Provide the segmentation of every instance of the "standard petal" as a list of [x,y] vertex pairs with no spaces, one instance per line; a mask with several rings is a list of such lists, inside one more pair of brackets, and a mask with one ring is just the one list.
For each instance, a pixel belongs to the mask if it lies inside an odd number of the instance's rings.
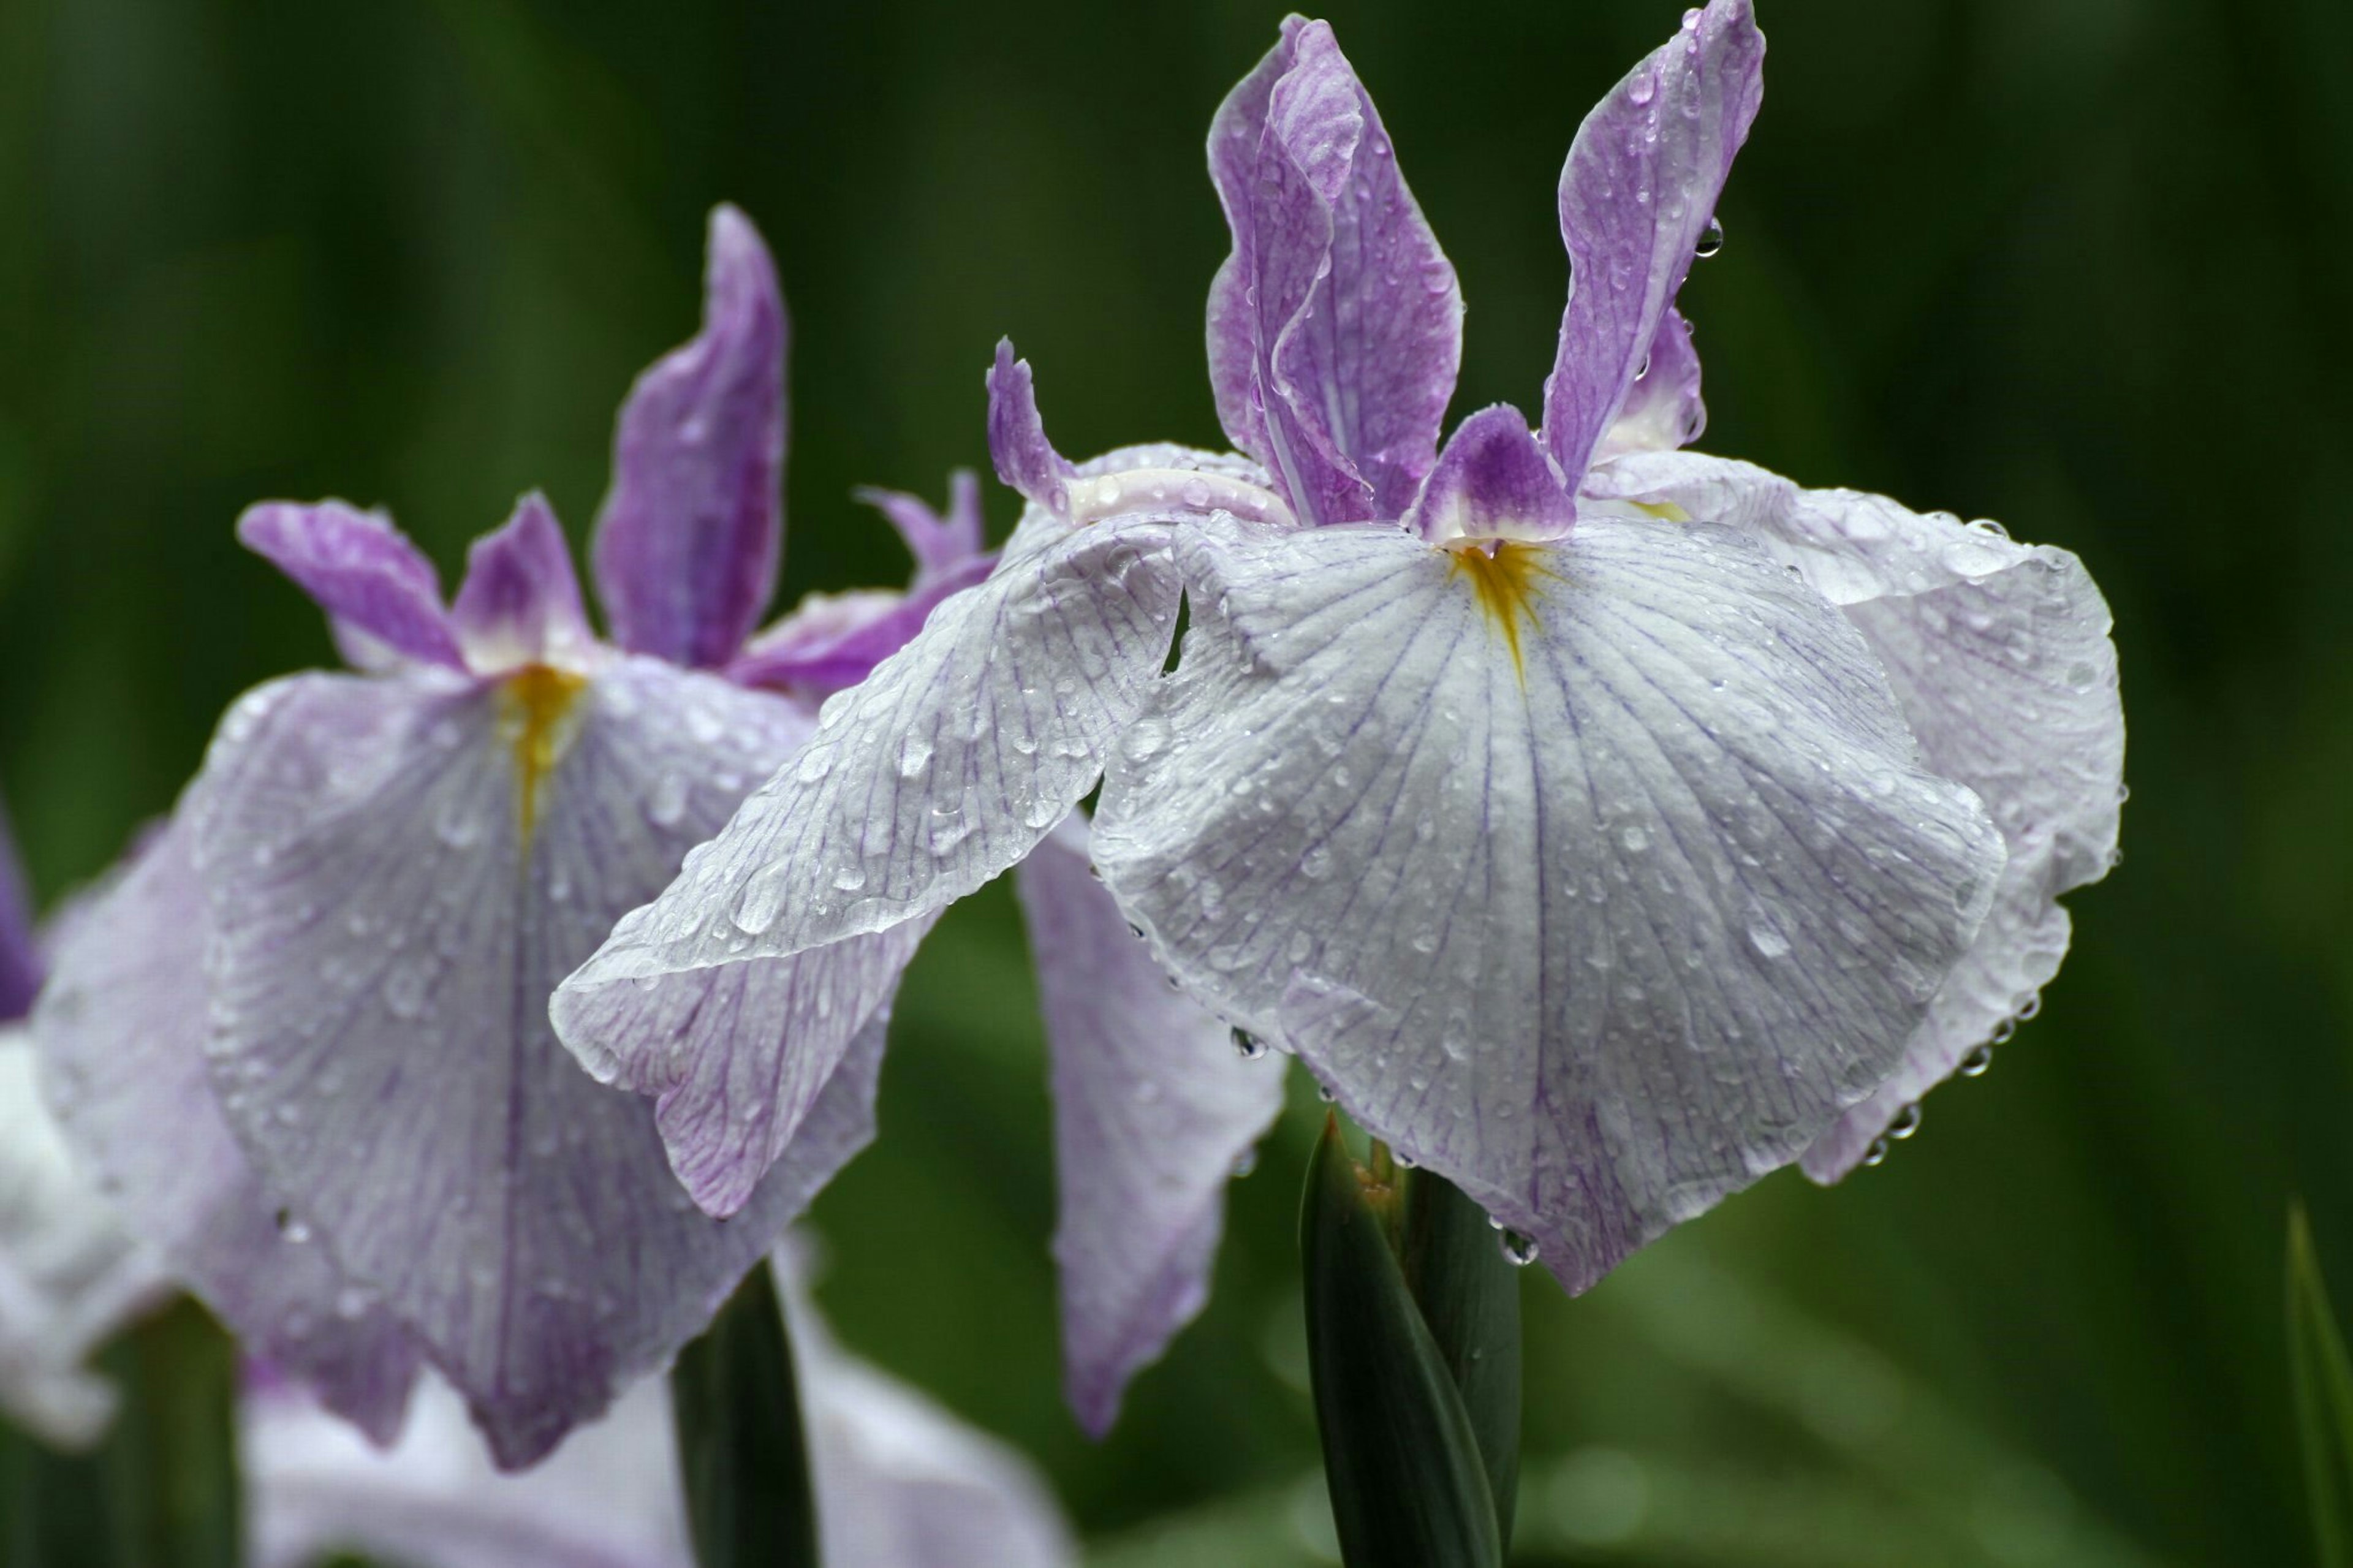
[[1651,349],[1624,403],[1593,454],[1596,464],[1626,453],[1676,449],[1696,440],[1705,428],[1705,411],[1701,391],[1701,365],[1694,345],[1691,324],[1671,306],[1661,321]]
[[1551,540],[1566,534],[1574,523],[1577,510],[1572,493],[1515,408],[1497,405],[1475,413],[1458,428],[1403,521],[1406,530],[1430,542],[1443,544],[1454,540]]
[[1155,1359],[1203,1305],[1222,1224],[1225,1189],[1239,1159],[1256,1144],[1282,1106],[1282,1079],[1277,1062],[1239,1056],[1227,1026],[1170,987],[1089,867],[1084,826],[1075,817],[1045,841],[1017,870],[1051,1055],[1060,1217],[1053,1249],[1060,1272],[1066,1394],[1083,1428],[1099,1438],[1113,1425],[1127,1380]]
[[1006,559],[987,581],[942,603],[920,634],[859,686],[828,700],[815,737],[744,806],[651,907],[628,921],[568,984],[597,985],[791,955],[935,912],[1017,863],[1095,784],[1112,743],[1159,679],[1179,596],[1166,521],[1142,517],[1067,531],[1025,555]]
[[792,705],[648,659],[624,659],[587,681],[537,668],[501,683],[304,676],[269,688],[226,720],[202,785],[194,855],[210,902],[213,1078],[240,1141],[349,1273],[376,1288],[469,1400],[502,1465],[528,1464],[693,1334],[830,1168],[800,1144],[731,1226],[700,1215],[669,1170],[649,1104],[592,1079],[559,1044],[546,1017],[549,995],[627,910],[649,898],[807,730]]
[[995,566],[995,557],[981,554],[944,571],[903,595],[873,591],[809,595],[789,616],[754,639],[727,668],[728,677],[739,684],[773,689],[815,701],[863,681],[882,660],[913,639],[942,600],[986,579]]
[[450,619],[472,670],[493,674],[548,660],[575,662],[592,640],[568,547],[561,528],[543,496],[534,490],[522,499],[506,525],[477,541],[470,550],[468,573],[452,606]]
[[47,1091],[69,1147],[137,1235],[162,1254],[174,1274],[235,1332],[248,1354],[273,1363],[381,1444],[397,1432],[417,1362],[412,1342],[369,1291],[337,1269],[280,1198],[263,1185],[231,1133],[206,1075],[206,904],[189,861],[185,805],[182,814],[67,925],[33,1026]]
[[29,1012],[41,981],[43,963],[34,936],[31,906],[5,808],[0,806],[0,1023],[20,1018]]
[[84,1364],[96,1348],[137,1313],[170,1291],[162,1260],[132,1236],[73,1157],[38,1095],[34,1049],[25,1030],[0,1026],[0,1413],[59,1447],[79,1448],[95,1441],[114,1410],[116,1391]]
[[2068,948],[2069,920],[2059,895],[2103,878],[2116,847],[2123,782],[2124,721],[2108,608],[2082,563],[2065,550],[2016,543],[1988,524],[1965,525],[1948,514],[1918,515],[1883,498],[1849,490],[1808,490],[1747,464],[1686,454],[1627,458],[1599,471],[1595,489],[1616,497],[1669,504],[1751,532],[1846,611],[1881,661],[1930,767],[1976,791],[2002,831],[2010,856],[1989,917],[1968,955],[1946,982],[1898,1071],[1871,1100],[1852,1109],[1806,1156],[1808,1173],[1831,1181],[1858,1164],[1884,1129],[2011,1020],[2032,1010]]
[[983,550],[983,515],[978,476],[971,469],[958,468],[950,472],[950,503],[945,515],[935,513],[920,496],[873,487],[860,487],[853,492],[854,498],[883,513],[906,544],[916,563],[914,584],[918,588],[934,579],[963,571]]
[[994,467],[1001,481],[1036,506],[1067,519],[1069,510],[1068,481],[1074,476],[1074,467],[1053,447],[1045,434],[1036,399],[1033,371],[1027,361],[1017,359],[1009,338],[998,341],[994,363],[986,378],[988,404],[988,441]]
[[1208,159],[1235,246],[1212,284],[1208,312],[1209,367],[1221,422],[1235,445],[1265,463],[1303,521],[1329,523],[1399,515],[1434,459],[1437,437],[1459,368],[1462,301],[1455,276],[1403,179],[1379,117],[1326,24],[1293,17],[1283,23],[1282,41],[1221,103],[1209,134]]
[[612,483],[600,511],[593,551],[594,573],[614,637],[622,647],[691,667],[717,667],[733,656],[752,631],[774,590],[782,549],[781,486],[786,438],[786,314],[772,260],[749,219],[723,204],[710,217],[702,331],[639,375],[617,422]]
[[1838,613],[1752,542],[1725,530],[1605,517],[1586,518],[1565,543],[1448,552],[1378,528],[1271,536],[1209,525],[1187,532],[1183,563],[1196,616],[1178,672],[1124,740],[1096,818],[1095,861],[1163,960],[1210,1005],[1300,1054],[1366,1128],[1462,1186],[1500,1221],[1532,1235],[1565,1286],[1580,1290],[1641,1244],[1792,1158],[1885,1077],[1984,915],[2002,859],[2000,839],[1969,792],[1926,771],[1869,649]]
[[1563,472],[1578,477],[1628,401],[1714,212],[1728,172],[1761,102],[1764,43],[1747,0],[1712,0],[1705,9],[1687,12],[1680,33],[1634,68],[1586,118],[1571,147],[1559,185],[1559,220],[1571,264],[1570,289],[1553,370],[1546,384],[1544,435]]
[[340,500],[315,503],[262,502],[247,509],[236,525],[239,541],[287,574],[333,619],[341,637],[355,634],[406,658],[457,669],[463,662],[432,564],[383,512],[360,510]]
[[960,1421],[920,1393],[840,1349],[801,1288],[789,1247],[777,1256],[801,1385],[824,1563],[868,1568],[1077,1568],[1078,1551],[1060,1509],[1035,1466],[1012,1447]]
[[543,1464],[523,1474],[501,1474],[467,1423],[466,1406],[445,1382],[428,1376],[397,1444],[387,1452],[370,1447],[294,1389],[267,1384],[248,1390],[239,1414],[256,1568],[303,1568],[353,1553],[438,1568],[692,1568],[668,1402],[659,1381],[642,1382]]

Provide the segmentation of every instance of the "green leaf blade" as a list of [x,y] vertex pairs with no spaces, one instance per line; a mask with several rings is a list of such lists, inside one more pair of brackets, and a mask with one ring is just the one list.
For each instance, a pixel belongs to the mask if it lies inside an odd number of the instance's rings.
[[1519,1463],[1523,1388],[1520,1269],[1506,1258],[1487,1213],[1448,1181],[1427,1170],[1405,1172],[1402,1268],[1430,1332],[1454,1381],[1484,1461],[1502,1544],[1508,1548],[1513,1533]]
[[2291,1206],[2288,1224],[2286,1275],[2289,1359],[2317,1560],[2322,1568],[2353,1568],[2353,1359],[2348,1357],[2315,1249],[2306,1215],[2300,1203]]
[[818,1521],[792,1352],[772,1271],[765,1262],[752,1269],[704,1333],[683,1349],[670,1374],[673,1411],[688,1504],[690,1529],[699,1568],[816,1568],[819,1562]]

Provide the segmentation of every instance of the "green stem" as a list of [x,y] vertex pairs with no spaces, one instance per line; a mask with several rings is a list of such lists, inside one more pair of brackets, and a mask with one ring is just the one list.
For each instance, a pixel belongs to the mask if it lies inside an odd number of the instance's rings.
[[771,1268],[764,1262],[750,1272],[703,1334],[683,1348],[670,1374],[672,1403],[696,1560],[701,1568],[816,1568],[819,1562],[818,1522],[793,1355]]

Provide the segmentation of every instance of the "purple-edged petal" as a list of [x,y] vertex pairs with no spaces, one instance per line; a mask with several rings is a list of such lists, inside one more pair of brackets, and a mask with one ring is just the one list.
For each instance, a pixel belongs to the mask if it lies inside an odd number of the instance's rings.
[[1203,1305],[1222,1224],[1225,1189],[1237,1162],[1268,1129],[1283,1101],[1280,1061],[1238,1057],[1227,1026],[1170,987],[1089,867],[1083,825],[1074,818],[1039,846],[1017,871],[1052,1061],[1060,1218],[1053,1249],[1060,1272],[1066,1394],[1083,1428],[1099,1438],[1113,1425],[1127,1380],[1155,1359]]
[[285,572],[343,629],[380,645],[404,658],[456,668],[463,662],[431,563],[380,512],[360,510],[340,500],[314,503],[265,502],[248,508],[236,526],[240,542]]
[[247,1393],[239,1420],[256,1568],[304,1568],[350,1553],[436,1568],[693,1568],[668,1403],[659,1381],[643,1382],[543,1464],[523,1474],[501,1474],[467,1423],[466,1406],[444,1381],[427,1377],[398,1443],[388,1451],[374,1449],[294,1389],[265,1384]]
[[1498,405],[1475,413],[1458,428],[1404,520],[1406,530],[1434,544],[1460,540],[1552,540],[1567,533],[1577,517],[1574,497],[1516,409]]
[[2079,559],[2064,550],[2016,543],[1988,525],[1965,525],[1948,514],[1916,514],[1883,498],[1849,490],[1808,490],[1751,466],[1690,454],[1628,458],[1597,473],[1598,490],[1684,510],[1751,532],[1844,610],[1880,659],[1930,767],[1976,790],[2003,834],[2010,856],[1986,926],[1938,994],[1896,1074],[1807,1152],[1808,1173],[1830,1181],[1853,1168],[1893,1120],[2014,1018],[2030,1010],[2064,957],[2071,928],[2058,896],[2104,877],[2116,845],[2125,728],[2107,607]]
[[98,1345],[170,1289],[161,1259],[132,1236],[72,1156],[37,1092],[34,1048],[23,1029],[0,1026],[0,1414],[56,1447],[79,1449],[95,1441],[113,1414],[118,1395],[111,1384],[86,1364]]
[[4,806],[0,808],[0,1024],[20,1018],[29,1012],[45,968],[34,934],[31,904]]
[[983,552],[983,514],[978,476],[971,469],[958,468],[950,472],[950,503],[945,516],[934,512],[922,498],[909,493],[866,486],[853,492],[856,499],[880,510],[902,537],[916,563],[915,587],[920,588],[936,578],[963,572]]
[[1696,440],[1705,428],[1705,411],[1701,394],[1701,365],[1694,345],[1691,324],[1672,306],[1662,317],[1649,353],[1625,401],[1594,453],[1596,464],[1627,453],[1676,449]]
[[1001,339],[986,382],[988,397],[988,438],[993,465],[1001,481],[1035,505],[1067,518],[1069,510],[1068,483],[1075,472],[1072,465],[1053,448],[1045,433],[1036,400],[1033,372],[1027,360],[1017,360],[1009,339]]
[[1847,620],[1760,548],[1725,530],[1594,516],[1561,543],[1447,552],[1386,528],[1278,535],[1205,524],[1180,545],[1194,619],[1178,670],[1124,742],[1095,821],[1094,859],[1161,959],[1208,1005],[1261,1036],[1292,1046],[1368,1130],[1459,1184],[1502,1222],[1530,1234],[1564,1285],[1580,1290],[1641,1244],[1791,1159],[1885,1077],[1984,916],[2002,860],[2001,840],[1969,792],[1926,771],[1874,658]]
[[502,672],[537,662],[575,662],[592,639],[568,547],[561,528],[543,496],[534,491],[522,498],[507,524],[477,541],[470,550],[468,573],[452,605],[450,619],[471,668],[483,674]]
[[546,1011],[555,983],[592,952],[621,913],[659,890],[691,847],[716,830],[753,780],[787,756],[807,723],[790,704],[643,658],[608,664],[592,681],[534,668],[501,683],[302,676],[266,689],[227,718],[206,766],[194,852],[210,901],[213,1079],[240,1141],[348,1273],[377,1289],[470,1402],[502,1465],[528,1464],[692,1335],[831,1167],[801,1145],[730,1226],[700,1215],[670,1172],[649,1104],[593,1080],[555,1039]]
[[828,700],[816,733],[649,909],[632,918],[567,985],[600,985],[789,955],[934,913],[1015,864],[1094,785],[1113,741],[1143,704],[1165,661],[1178,597],[1166,521],[1143,517],[1070,531],[1027,554],[1004,560],[988,581],[943,602],[920,634],[862,684]]
[[1325,23],[1286,19],[1281,42],[1222,102],[1209,133],[1208,160],[1235,246],[1212,284],[1208,313],[1209,368],[1221,423],[1235,445],[1266,464],[1301,520],[1322,524],[1399,515],[1430,467],[1459,364],[1462,303],[1456,278],[1405,184],[1378,115]]
[[743,685],[772,688],[817,700],[861,682],[881,661],[915,637],[939,602],[987,578],[997,558],[980,554],[948,568],[903,595],[874,591],[808,595],[791,614],[754,639],[727,668],[729,678]]
[[1710,220],[1732,163],[1761,102],[1764,43],[1747,0],[1713,0],[1704,9],[1689,12],[1678,35],[1635,67],[1586,118],[1570,149],[1559,187],[1559,218],[1571,265],[1570,289],[1553,370],[1546,384],[1544,434],[1549,449],[1565,474],[1581,476],[1630,395]]
[[190,865],[185,802],[181,816],[66,925],[34,1026],[47,1089],[69,1147],[121,1214],[125,1226],[161,1253],[178,1278],[235,1332],[248,1354],[269,1361],[310,1387],[340,1415],[385,1443],[397,1432],[417,1362],[412,1342],[367,1289],[338,1270],[275,1192],[264,1186],[232,1135],[207,1078],[206,954],[209,924],[205,899]]
[[699,335],[641,374],[617,417],[612,484],[599,515],[593,555],[595,576],[615,640],[626,648],[691,667],[717,667],[733,656],[755,626],[773,591],[781,558],[781,482],[786,440],[786,311],[772,262],[753,224],[733,206],[720,205],[711,215],[702,327]]

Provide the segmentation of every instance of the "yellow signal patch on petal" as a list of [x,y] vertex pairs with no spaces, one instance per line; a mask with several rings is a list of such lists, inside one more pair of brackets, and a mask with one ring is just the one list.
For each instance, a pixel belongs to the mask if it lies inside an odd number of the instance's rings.
[[1532,618],[1536,580],[1552,576],[1535,546],[1508,539],[1461,542],[1450,548],[1454,574],[1469,579],[1482,611],[1504,638],[1524,686],[1525,673],[1520,637],[1521,617]]
[[534,663],[508,677],[501,690],[500,733],[514,751],[518,788],[518,809],[523,838],[527,845],[535,826],[541,791],[568,742],[573,726],[568,723],[575,699],[587,684],[585,676]]

